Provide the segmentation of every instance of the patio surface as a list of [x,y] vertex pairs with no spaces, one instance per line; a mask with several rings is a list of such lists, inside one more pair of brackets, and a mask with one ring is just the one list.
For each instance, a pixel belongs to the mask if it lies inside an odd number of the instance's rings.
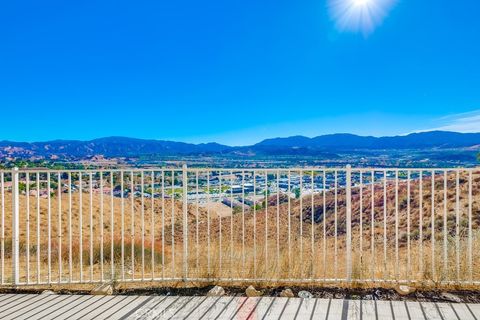
[[343,319],[397,319],[439,319],[444,320],[457,319],[461,320],[480,319],[480,304],[386,301],[362,300],[281,298],[264,297],[256,298],[234,297],[141,296],[127,295],[100,296],[82,295],[40,294],[0,294],[0,319],[328,319],[332,320]]

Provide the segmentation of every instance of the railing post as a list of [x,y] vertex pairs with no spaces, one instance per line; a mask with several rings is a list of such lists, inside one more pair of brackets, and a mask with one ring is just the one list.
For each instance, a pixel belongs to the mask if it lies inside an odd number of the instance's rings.
[[16,287],[19,283],[19,175],[18,168],[14,168],[12,171],[12,284]]
[[188,201],[187,197],[188,189],[188,177],[187,166],[185,163],[182,168],[182,176],[183,180],[182,184],[183,188],[183,242],[183,278],[185,282],[188,277],[188,206]]
[[346,252],[346,259],[347,279],[350,283],[352,276],[352,252],[351,243],[352,239],[351,228],[352,217],[351,194],[351,188],[352,184],[351,179],[351,165],[347,165],[346,168]]

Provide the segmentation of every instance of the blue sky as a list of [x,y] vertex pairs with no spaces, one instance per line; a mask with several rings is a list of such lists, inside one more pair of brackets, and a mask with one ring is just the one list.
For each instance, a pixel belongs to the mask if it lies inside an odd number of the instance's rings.
[[[447,1],[397,1],[386,8],[384,16],[371,28],[345,27],[332,11],[331,0],[285,1],[281,0],[141,1],[10,1],[3,4],[0,19],[0,139],[31,141],[55,139],[87,139],[114,135],[195,142],[215,141],[235,145],[252,143],[268,137],[348,132],[366,135],[392,135],[436,128],[463,131],[480,131],[480,2],[471,0]],[[379,5],[388,0],[369,0]]]

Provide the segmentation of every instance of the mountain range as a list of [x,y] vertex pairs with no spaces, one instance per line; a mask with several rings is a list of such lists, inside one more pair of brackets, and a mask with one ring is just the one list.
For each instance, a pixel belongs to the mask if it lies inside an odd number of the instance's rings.
[[109,157],[151,155],[167,156],[184,155],[241,155],[245,156],[266,155],[323,155],[328,156],[330,152],[363,150],[426,149],[463,149],[467,148],[480,149],[480,133],[462,133],[442,131],[431,131],[398,136],[383,137],[361,136],[350,134],[335,134],[323,135],[311,138],[303,136],[267,139],[251,146],[229,146],[216,143],[209,143],[195,144],[171,141],[139,139],[123,137],[109,137],[96,139],[88,141],[68,140],[58,140],[43,142],[24,142],[0,141],[0,156],[38,156],[47,157],[56,156],[85,157],[100,154]]

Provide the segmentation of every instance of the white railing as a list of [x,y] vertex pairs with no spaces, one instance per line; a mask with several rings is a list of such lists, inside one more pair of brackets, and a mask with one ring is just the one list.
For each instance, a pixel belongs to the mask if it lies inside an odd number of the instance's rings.
[[109,281],[130,282],[162,281],[315,282],[327,283],[378,282],[473,285],[480,284],[480,169],[464,168],[428,169],[347,168],[217,169],[209,168],[97,170],[0,170],[1,231],[0,284],[13,286],[49,284],[88,283]]

